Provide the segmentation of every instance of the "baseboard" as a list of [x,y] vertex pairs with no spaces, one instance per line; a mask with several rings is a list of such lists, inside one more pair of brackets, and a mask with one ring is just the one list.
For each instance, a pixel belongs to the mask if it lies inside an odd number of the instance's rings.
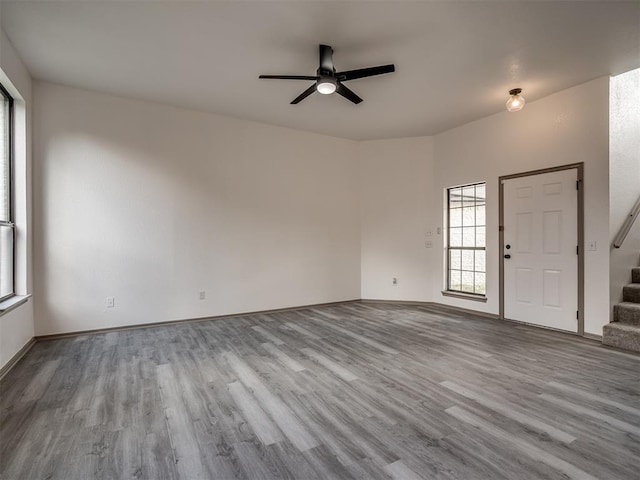
[[436,308],[454,313],[459,313],[478,316],[493,319],[500,319],[499,315],[480,311],[453,306],[436,302],[415,301],[401,300],[391,300],[369,299],[361,299],[360,303],[380,303],[404,305],[422,306]]
[[601,341],[602,341],[602,335],[593,334],[589,333],[585,333],[584,332],[583,337],[594,340]]
[[491,319],[496,320],[500,319],[499,315],[486,312],[449,305],[436,302],[433,302],[429,305],[433,307],[439,308],[446,311],[450,311],[454,313],[460,313],[478,316]]
[[[144,328],[149,328],[207,321],[215,321],[249,315],[268,314],[281,312],[302,310],[312,308],[353,303],[389,304],[428,307],[459,314],[470,315],[496,320],[500,320],[499,315],[435,302],[401,300],[367,299],[357,299],[306,305],[276,309],[264,310],[214,316],[184,319],[123,326],[84,330],[54,334],[36,336],[11,359],[0,371],[0,379],[22,358],[35,342],[61,339],[85,335],[125,331]],[[593,334],[584,334],[583,338],[600,341],[603,337]],[[538,326],[504,319],[506,321],[525,326],[541,327]]]
[[10,360],[0,369],[0,382],[12,369],[26,354],[33,346],[36,342],[36,338],[32,337],[16,354],[12,356]]
[[124,331],[145,328],[150,328],[208,321],[214,321],[250,315],[267,314],[300,310],[311,308],[322,307],[359,302],[359,299],[340,301],[317,304],[313,304],[275,309],[245,312],[215,316],[202,317],[186,319],[163,321],[165,322],[152,322],[148,323],[96,329],[81,330],[56,334],[42,335],[33,338],[37,341],[43,341],[54,340],[92,334],[97,334]]
[[386,304],[408,305],[429,306],[434,305],[434,302],[415,301],[403,300],[395,300],[373,299],[359,299],[358,302],[363,303],[370,303],[377,304],[375,303]]

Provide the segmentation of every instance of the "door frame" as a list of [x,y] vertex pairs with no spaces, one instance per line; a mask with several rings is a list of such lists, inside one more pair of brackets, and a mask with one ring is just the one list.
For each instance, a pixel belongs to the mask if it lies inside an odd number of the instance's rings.
[[577,295],[578,307],[577,321],[578,325],[577,330],[577,335],[584,336],[584,184],[583,180],[584,170],[584,162],[570,164],[508,175],[500,176],[498,180],[499,190],[499,319],[504,320],[504,228],[504,192],[503,181],[523,177],[555,172],[573,169],[577,169],[577,183],[576,185],[578,193],[577,204],[577,224],[578,260],[577,264],[578,290]]

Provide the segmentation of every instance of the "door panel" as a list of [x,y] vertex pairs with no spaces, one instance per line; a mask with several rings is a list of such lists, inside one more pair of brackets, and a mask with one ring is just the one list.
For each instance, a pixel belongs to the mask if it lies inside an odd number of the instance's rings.
[[576,315],[578,302],[578,254],[577,210],[578,200],[576,187],[577,169],[570,169],[561,171],[503,180],[504,244],[504,314],[506,318],[558,329],[576,332],[578,327]]
[[561,249],[562,237],[563,233],[562,228],[562,211],[557,210],[555,211],[549,211],[543,212],[543,224],[542,229],[543,241],[542,252],[545,254],[561,254]]
[[516,251],[519,253],[531,253],[532,236],[533,234],[532,223],[533,217],[531,212],[516,213]]
[[528,268],[523,268],[519,267],[521,268],[516,268],[516,286],[515,291],[517,302],[529,304],[532,302],[532,269]]

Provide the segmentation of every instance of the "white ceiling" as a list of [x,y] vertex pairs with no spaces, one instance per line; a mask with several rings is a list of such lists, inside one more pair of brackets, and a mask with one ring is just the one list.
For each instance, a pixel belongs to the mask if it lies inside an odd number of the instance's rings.
[[[1,1],[1,25],[35,78],[63,84],[347,138],[366,139],[430,135],[503,110],[509,88],[521,87],[528,102],[599,76],[622,73],[640,66],[640,2],[524,1],[430,1],[418,2],[390,1],[257,1],[164,2],[152,1]],[[308,82],[258,79],[259,74],[316,74],[319,42],[333,46],[336,68],[346,70],[389,63],[396,64],[396,73],[348,82],[348,86],[365,100],[356,106],[339,96],[315,94],[296,106],[288,103],[312,83]]]

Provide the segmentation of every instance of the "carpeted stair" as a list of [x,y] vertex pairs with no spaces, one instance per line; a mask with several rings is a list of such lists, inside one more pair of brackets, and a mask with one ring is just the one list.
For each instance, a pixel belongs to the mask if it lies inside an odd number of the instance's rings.
[[632,283],[623,288],[623,302],[614,306],[613,321],[603,327],[603,344],[614,347],[640,352],[640,267],[636,267],[632,269]]

